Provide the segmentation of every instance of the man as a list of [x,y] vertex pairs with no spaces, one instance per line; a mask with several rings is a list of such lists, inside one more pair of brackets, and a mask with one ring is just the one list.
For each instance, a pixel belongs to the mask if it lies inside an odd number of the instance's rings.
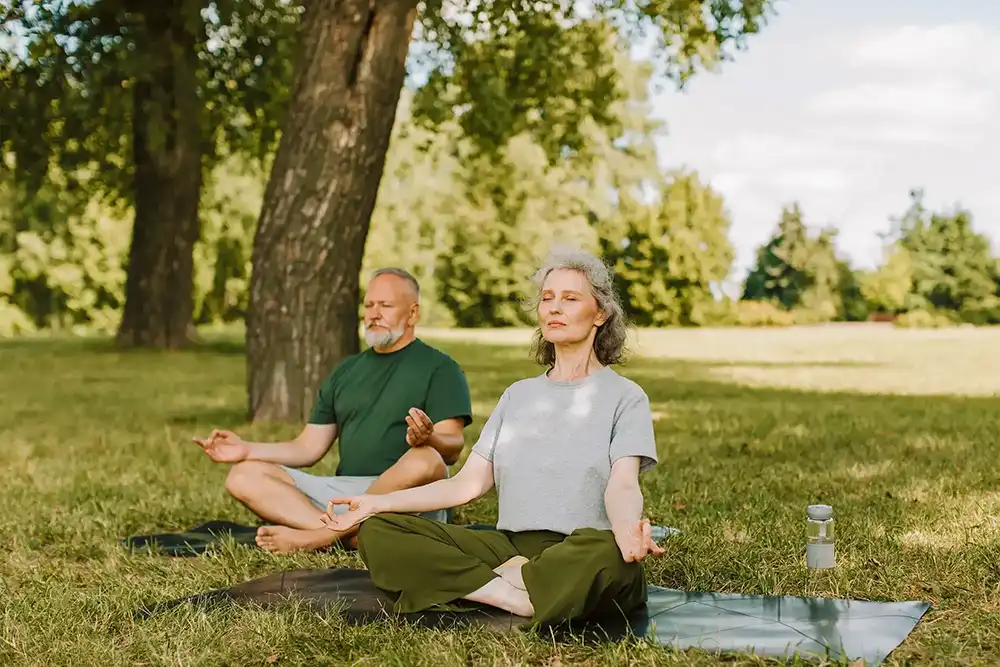
[[[331,498],[362,493],[378,494],[427,484],[448,476],[447,466],[456,463],[464,446],[463,430],[471,421],[471,398],[464,372],[451,357],[421,341],[414,332],[419,316],[419,285],[412,275],[396,268],[376,271],[367,288],[364,305],[365,335],[369,348],[338,363],[321,386],[308,423],[293,441],[277,443],[247,443],[230,431],[214,430],[208,439],[194,438],[214,461],[234,464],[225,483],[228,492],[264,520],[277,525],[259,527],[255,542],[262,548],[277,553],[324,548],[338,541],[353,546],[355,530],[340,532],[328,528],[322,518]],[[340,461],[334,477],[318,477],[296,469],[316,464],[339,436]],[[438,512],[427,516],[446,521],[446,513]]]

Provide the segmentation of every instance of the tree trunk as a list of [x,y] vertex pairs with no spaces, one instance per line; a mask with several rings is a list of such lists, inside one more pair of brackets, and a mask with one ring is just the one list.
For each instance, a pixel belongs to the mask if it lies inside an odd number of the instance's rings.
[[416,10],[416,0],[315,0],[307,5],[300,34],[300,54],[296,80],[255,236],[247,325],[247,355],[249,412],[252,420],[301,421],[309,414],[319,384],[338,360],[359,350],[358,319],[361,263],[405,73],[405,66]]
[[117,342],[126,346],[176,348],[184,346],[191,339],[193,308],[193,250],[199,234],[199,204],[202,182],[196,43],[197,37],[188,18],[194,4],[188,0],[158,0],[142,6],[144,31],[138,42],[150,64],[133,88],[134,223],[128,262],[125,301]]

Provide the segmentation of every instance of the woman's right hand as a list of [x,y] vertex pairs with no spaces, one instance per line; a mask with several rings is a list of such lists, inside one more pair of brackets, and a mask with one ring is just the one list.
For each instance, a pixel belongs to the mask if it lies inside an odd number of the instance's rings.
[[[349,530],[380,511],[377,505],[377,496],[368,494],[336,498],[330,500],[323,520],[329,530],[342,531]],[[348,511],[341,514],[334,514],[334,505],[349,505]]]

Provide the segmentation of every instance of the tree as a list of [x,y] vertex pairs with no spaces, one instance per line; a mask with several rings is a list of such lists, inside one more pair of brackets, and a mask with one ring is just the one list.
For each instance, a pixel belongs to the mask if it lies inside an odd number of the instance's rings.
[[628,315],[640,326],[686,326],[703,324],[716,300],[712,289],[728,277],[735,252],[728,237],[730,222],[721,197],[708,186],[702,184],[696,174],[680,172],[669,177],[662,183],[660,196],[650,204],[631,202],[623,207],[626,235],[623,244],[616,238],[604,240],[605,254],[616,263],[616,271]]
[[522,299],[530,293],[530,277],[555,243],[596,250],[596,232],[589,224],[586,189],[580,176],[573,171],[574,161],[568,160],[554,166],[549,166],[544,148],[525,135],[514,137],[497,157],[480,156],[463,169],[462,176],[465,203],[453,225],[450,241],[439,258],[440,299],[450,310],[456,323],[463,327],[520,325],[529,322],[529,315],[522,307]]
[[776,229],[770,240],[758,249],[756,265],[745,279],[743,300],[770,301],[787,310],[800,310],[803,318],[826,321],[842,317],[844,312],[843,292],[850,289],[850,280],[845,277],[845,268],[836,253],[836,229],[823,229],[815,236],[809,235],[800,206],[794,203],[784,207]]
[[298,10],[289,0],[68,0],[64,2],[21,3],[0,31],[21,48],[4,52],[2,74],[10,85],[3,100],[4,122],[16,130],[4,133],[0,150],[13,152],[18,181],[30,196],[45,182],[65,178],[68,188],[79,193],[79,207],[89,205],[95,196],[131,205],[134,219],[128,256],[124,306],[116,340],[124,345],[176,348],[188,342],[193,313],[193,250],[200,233],[199,208],[205,172],[229,149],[261,157],[274,139],[285,87],[289,36],[297,21]]
[[453,317],[438,297],[440,277],[437,271],[439,256],[447,250],[454,224],[463,222],[462,213],[468,210],[458,173],[460,166],[452,151],[461,134],[457,127],[440,126],[435,132],[414,124],[412,113],[412,93],[402,99],[388,154],[385,173],[373,212],[363,263],[363,271],[366,275],[377,267],[398,266],[411,272],[421,284],[421,324],[426,325],[452,325]]
[[874,271],[863,275],[860,282],[861,292],[865,299],[877,312],[895,314],[904,310],[913,285],[913,267],[909,252],[897,244],[884,248],[882,264]]
[[[418,109],[432,125],[457,118],[464,132],[483,153],[494,153],[515,136],[530,134],[552,159],[576,150],[582,141],[578,129],[585,118],[601,123],[617,89],[611,57],[604,47],[606,35],[599,22],[580,19],[576,3],[548,1],[529,4],[492,0],[459,9],[436,0],[384,0],[314,0],[303,17],[298,65],[291,104],[267,189],[255,240],[247,334],[249,409],[254,419],[300,420],[308,411],[317,386],[335,361],[359,349],[357,307],[360,268],[370,220],[382,174],[414,27],[429,72],[427,93],[419,99]],[[703,63],[715,64],[761,26],[770,1],[718,2],[683,0],[638,5],[620,0],[601,0],[588,8],[622,27],[656,32],[668,75],[683,82]]]
[[767,243],[758,249],[756,266],[748,275],[745,282],[743,298],[747,300],[764,300],[773,301],[788,309],[799,305],[805,292],[811,286],[810,265],[812,250],[807,228],[804,223],[801,209],[797,202],[783,208],[775,233]]
[[959,207],[950,212],[931,213],[923,206],[923,192],[915,189],[911,194],[911,204],[903,216],[895,221],[889,240],[907,253],[911,261],[912,293],[907,309],[952,311],[964,320],[975,323],[988,323],[1000,309],[996,294],[996,274],[997,260],[992,254],[988,237],[974,230],[972,214]]

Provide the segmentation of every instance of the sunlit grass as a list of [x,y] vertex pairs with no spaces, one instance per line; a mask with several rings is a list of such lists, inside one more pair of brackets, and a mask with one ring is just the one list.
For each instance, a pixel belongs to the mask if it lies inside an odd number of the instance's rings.
[[[668,554],[647,567],[651,582],[681,589],[929,601],[935,606],[888,662],[892,664],[995,664],[1000,642],[1000,330],[903,331],[881,326],[834,326],[767,330],[638,331],[634,360],[620,370],[644,385],[653,405],[661,465],[642,481],[651,518],[684,531],[667,542]],[[180,609],[150,621],[133,620],[130,613],[143,602],[183,596],[285,569],[360,563],[353,555],[274,556],[241,547],[194,560],[127,555],[117,540],[135,533],[185,528],[208,519],[252,520],[222,489],[225,468],[209,463],[189,437],[224,425],[254,439],[289,437],[299,425],[245,424],[245,368],[239,336],[215,331],[201,349],[178,354],[117,351],[103,338],[0,342],[0,665],[389,664],[411,665],[732,664],[732,660],[697,651],[682,653],[636,644],[603,646],[557,645],[527,636],[420,631],[393,623],[355,627],[292,605],[280,611]],[[503,389],[513,380],[540,371],[527,358],[528,330],[424,333],[462,362],[472,386],[476,421],[467,433],[471,444]],[[813,573],[803,568],[804,507],[817,500],[832,503],[838,515],[838,567],[833,572]],[[493,495],[458,511],[458,521],[490,521],[496,516]],[[317,467],[332,471],[335,453]],[[746,656],[735,664],[759,664]]]

